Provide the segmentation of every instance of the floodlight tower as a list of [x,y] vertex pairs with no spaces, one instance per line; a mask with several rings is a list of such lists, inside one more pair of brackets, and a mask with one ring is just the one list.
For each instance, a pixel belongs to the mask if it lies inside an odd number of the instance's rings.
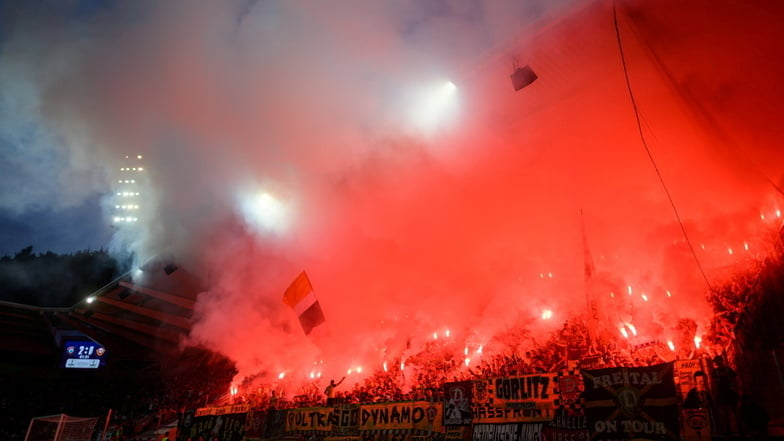
[[143,182],[145,182],[145,169],[143,163],[143,155],[126,155],[124,159],[121,163],[115,184],[116,186],[114,204],[112,216],[112,224],[116,227],[121,227],[135,224],[139,221],[140,211],[142,207],[143,189]]

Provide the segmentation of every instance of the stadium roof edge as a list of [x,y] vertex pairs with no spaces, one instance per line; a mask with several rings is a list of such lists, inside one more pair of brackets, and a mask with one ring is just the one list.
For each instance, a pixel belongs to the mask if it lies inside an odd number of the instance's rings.
[[73,307],[44,307],[40,306],[23,304],[4,300],[0,300],[0,306],[5,306],[39,312],[45,313],[46,312],[50,312],[54,313],[59,312],[70,312]]

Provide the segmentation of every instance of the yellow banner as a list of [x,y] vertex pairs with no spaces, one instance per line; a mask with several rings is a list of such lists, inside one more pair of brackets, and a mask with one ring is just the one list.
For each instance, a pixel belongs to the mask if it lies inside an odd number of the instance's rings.
[[200,408],[196,409],[194,416],[197,417],[205,416],[209,415],[213,415],[216,408],[212,407],[207,407],[203,408]]
[[333,428],[331,415],[333,412],[333,407],[327,408],[309,408],[291,409],[286,412],[286,419],[285,428],[286,432],[307,431],[318,431],[331,432]]
[[554,401],[557,397],[556,388],[556,373],[542,373],[529,375],[493,378],[486,380],[487,384],[487,400],[492,406],[498,407],[526,409],[546,407],[552,408]]
[[236,405],[231,405],[211,407],[200,408],[196,410],[195,415],[197,417],[211,415],[220,415],[238,413],[245,413],[249,412],[250,408],[249,404],[234,404]]
[[543,373],[518,376],[492,378],[475,381],[472,400],[472,423],[481,423],[543,422],[553,420],[555,412],[555,401],[559,396],[556,386],[557,373]]
[[443,402],[433,403],[423,401],[404,402],[377,404],[368,404],[360,406],[359,429],[363,431],[398,429],[417,429],[438,432],[442,432]]

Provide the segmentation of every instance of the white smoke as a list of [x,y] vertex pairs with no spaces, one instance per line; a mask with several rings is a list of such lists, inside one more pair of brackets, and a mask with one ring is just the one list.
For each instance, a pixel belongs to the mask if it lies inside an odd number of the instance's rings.
[[[194,339],[234,358],[244,375],[262,371],[272,374],[312,363],[323,351],[333,354],[333,366],[371,357],[377,346],[407,338],[390,323],[406,323],[405,332],[416,338],[450,326],[457,333],[475,326],[475,339],[487,338],[519,320],[552,311],[553,321],[542,324],[542,334],[585,305],[580,210],[585,211],[585,221],[605,296],[629,284],[651,298],[634,297],[641,332],[660,333],[672,311],[705,320],[704,283],[640,139],[626,87],[610,12],[605,3],[551,2],[235,2],[142,2],[114,4],[80,13],[60,5],[43,16],[41,10],[21,7],[6,16],[0,64],[0,141],[12,175],[4,175],[0,207],[19,213],[36,204],[61,207],[79,203],[111,180],[120,157],[139,153],[147,160],[144,211],[133,235],[116,236],[116,246],[133,248],[141,262],[154,256],[170,256],[203,275],[211,287],[201,298]],[[772,21],[751,8],[711,3],[711,12],[619,1],[631,83],[642,115],[642,130],[695,245],[717,250],[755,240],[760,210],[775,210],[779,202],[766,179],[778,180],[783,168],[776,146],[778,117],[757,96],[782,97],[780,89],[742,91],[754,80],[777,78],[779,68],[762,61],[751,79],[717,68],[711,58],[736,55],[753,64],[745,47],[780,49]],[[301,336],[295,317],[279,302],[284,288],[306,268],[324,307],[334,340],[358,353],[314,347]],[[540,79],[516,93],[508,80],[515,62],[532,66]],[[710,43],[727,30],[721,14],[738,17],[731,33],[744,41],[716,47]],[[706,251],[698,256],[715,268],[738,260]],[[431,89],[443,94],[445,81],[452,81],[447,100],[429,97]],[[687,22],[698,32],[672,37]],[[634,319],[619,307],[617,321]],[[21,191],[11,191],[15,182],[27,182]]]

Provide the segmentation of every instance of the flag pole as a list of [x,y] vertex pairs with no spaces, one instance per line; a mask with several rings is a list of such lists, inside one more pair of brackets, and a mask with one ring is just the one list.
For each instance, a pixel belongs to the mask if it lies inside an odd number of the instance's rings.
[[107,430],[109,425],[112,413],[111,407],[108,411],[103,429],[100,441],[105,441],[106,437]]
[[582,235],[584,258],[584,284],[587,320],[586,321],[588,333],[588,345],[589,353],[594,353],[595,324],[590,292],[590,280],[592,277],[595,270],[593,260],[591,256],[588,244],[583,213],[583,209],[580,209],[580,214]]

